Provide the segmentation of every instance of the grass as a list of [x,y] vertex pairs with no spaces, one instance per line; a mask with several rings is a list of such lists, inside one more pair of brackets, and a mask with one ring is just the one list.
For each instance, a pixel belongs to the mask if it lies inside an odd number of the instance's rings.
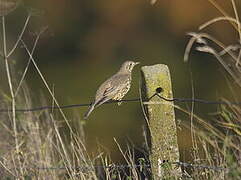
[[[193,155],[198,163],[224,167],[228,168],[230,170],[219,173],[210,170],[206,171],[202,174],[194,169],[192,173],[192,176],[198,179],[241,179],[241,167],[240,169],[241,162],[240,158],[241,152],[241,107],[237,105],[221,105],[213,117],[213,122],[205,120],[191,113],[181,109],[184,112],[189,114],[191,118],[196,122],[197,122],[195,126],[192,122],[191,124],[193,137],[193,149],[194,147]],[[215,18],[199,26],[199,32],[188,33],[191,37],[186,47],[184,57],[184,61],[188,61],[191,50],[194,44],[197,44],[196,50],[213,55],[218,62],[222,65],[225,70],[229,75],[228,82],[230,89],[236,101],[240,101],[241,75],[241,24],[236,5],[234,0],[229,0],[232,5],[235,17],[229,16],[221,6],[216,2],[212,0],[208,0],[223,16]],[[239,44],[224,45],[226,44],[218,40],[213,36],[207,33],[201,31],[219,21],[227,21],[237,31]],[[228,104],[228,100],[222,99],[226,101]],[[235,87],[237,87],[235,91]]]
[[[129,146],[125,152],[115,139],[116,144],[125,161],[125,167],[112,162],[110,155],[106,154],[101,146],[98,147],[99,154],[95,157],[91,156],[86,148],[85,137],[81,121],[77,119],[75,128],[69,124],[69,120],[60,108],[58,114],[53,111],[46,111],[22,113],[17,113],[15,108],[29,108],[33,107],[33,103],[31,99],[32,94],[24,80],[30,64],[32,64],[39,75],[52,98],[52,106],[59,106],[58,102],[54,95],[54,90],[50,87],[38,66],[33,55],[41,35],[45,32],[46,26],[37,33],[32,49],[28,47],[22,38],[29,23],[30,19],[34,18],[33,14],[29,14],[17,39],[13,47],[8,49],[7,34],[5,24],[5,16],[1,16],[3,51],[0,58],[4,60],[9,93],[5,93],[1,91],[0,98],[1,102],[0,109],[5,109],[5,107],[11,107],[11,111],[0,114],[0,147],[5,147],[0,149],[0,175],[6,179],[97,179],[150,179],[151,175],[151,169],[148,161],[148,157],[136,158],[133,146]],[[190,111],[177,106],[174,107],[186,114],[190,117],[191,124],[190,128],[192,141],[193,145],[192,150],[193,163],[219,167],[225,167],[230,170],[224,171],[216,171],[211,169],[189,168],[182,168],[183,172],[183,177],[197,179],[241,179],[241,110],[240,106],[234,105],[221,105],[217,113],[212,116],[215,123],[206,120],[193,113],[193,105]],[[195,43],[199,44],[196,50],[212,54],[216,59],[225,69],[232,79],[230,82],[230,90],[234,85],[238,87],[238,91],[233,90],[234,97],[238,97],[241,86],[241,72],[240,68],[241,64],[241,51],[240,44],[236,45],[225,45],[209,34],[201,32],[202,30],[216,22],[223,21],[228,21],[232,27],[234,27],[239,35],[239,40],[241,43],[241,27],[236,5],[234,0],[230,0],[234,10],[235,17],[229,16],[214,0],[209,0],[223,15],[207,22],[199,27],[199,33],[189,33],[191,38],[187,46],[184,56],[184,60],[188,62],[191,49]],[[14,66],[10,59],[12,55],[21,44],[29,57],[28,62],[20,78],[14,72]],[[66,126],[68,134],[62,133],[61,128]],[[42,105],[47,104],[42,97]],[[217,45],[219,49],[214,48],[213,44]],[[78,114],[73,117],[79,119]],[[144,118],[148,119],[147,114]]]

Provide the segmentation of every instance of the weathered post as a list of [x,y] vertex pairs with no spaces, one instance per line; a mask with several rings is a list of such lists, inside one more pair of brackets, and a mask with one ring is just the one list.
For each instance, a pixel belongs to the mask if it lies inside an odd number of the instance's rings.
[[179,153],[177,141],[177,135],[175,119],[174,108],[173,102],[169,102],[165,101],[157,96],[151,97],[160,90],[159,95],[166,98],[171,99],[173,98],[172,91],[171,80],[169,70],[167,66],[162,64],[159,64],[151,66],[145,66],[141,68],[142,80],[142,97],[147,121],[147,125],[149,130],[150,150],[150,158],[152,169],[153,178],[156,180],[165,179],[176,179],[180,172],[180,168],[176,168],[174,164],[168,163],[163,163],[163,161],[167,160],[170,162],[174,162],[179,161]]

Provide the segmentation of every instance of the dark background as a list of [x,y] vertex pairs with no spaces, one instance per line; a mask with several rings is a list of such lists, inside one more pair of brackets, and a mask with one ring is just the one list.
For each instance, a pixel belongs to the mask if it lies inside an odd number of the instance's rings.
[[[34,55],[37,64],[51,87],[54,87],[56,97],[60,104],[71,104],[86,103],[91,101],[98,86],[107,78],[117,71],[123,61],[132,60],[142,62],[139,66],[134,69],[132,87],[126,98],[134,98],[139,97],[138,90],[140,75],[140,66],[162,63],[168,65],[171,72],[174,97],[192,97],[192,85],[194,89],[194,96],[198,98],[215,100],[221,97],[225,97],[232,100],[232,96],[226,78],[229,78],[219,63],[210,55],[192,50],[188,64],[183,62],[184,50],[189,38],[186,33],[191,31],[198,32],[198,26],[215,17],[222,15],[209,1],[197,0],[159,0],[152,6],[148,0],[122,0],[118,1],[108,0],[104,1],[94,0],[90,1],[78,0],[26,0],[18,9],[6,17],[9,46],[13,43],[21,29],[29,9],[33,8],[38,16],[32,18],[25,34],[24,39],[30,48],[35,38],[34,34],[47,25],[48,31],[42,35]],[[116,137],[120,144],[125,144],[127,140],[133,142],[137,147],[141,147],[143,140],[141,129],[143,118],[140,103],[124,103],[120,106],[113,104],[103,105],[94,111],[86,123],[83,119],[83,114],[88,108],[78,108],[74,115],[72,110],[65,110],[71,124],[75,120],[74,116],[78,115],[83,123],[88,145],[88,151],[91,153],[96,151],[96,140],[111,152],[114,160],[119,158],[119,153],[112,137]],[[237,43],[238,34],[229,23],[223,22],[212,25],[204,30],[227,44]],[[48,103],[52,100],[35,69],[31,66],[26,77],[27,83],[32,93],[33,100],[37,107],[41,102],[40,93],[44,92]],[[179,123],[179,143],[183,157],[188,156],[190,145],[190,132],[183,127],[184,123],[188,124],[191,118],[178,112],[176,116]],[[16,63],[16,69],[20,74],[27,62],[27,54],[21,49],[13,55],[12,62]],[[204,118],[212,119],[211,113],[216,112],[217,106],[195,105],[194,112]],[[233,16],[231,3],[226,0],[221,0],[217,3]],[[4,78],[4,72],[1,78],[1,86],[7,90],[7,84]],[[189,108],[190,104],[182,104],[182,107]],[[238,8],[241,2],[236,1]]]

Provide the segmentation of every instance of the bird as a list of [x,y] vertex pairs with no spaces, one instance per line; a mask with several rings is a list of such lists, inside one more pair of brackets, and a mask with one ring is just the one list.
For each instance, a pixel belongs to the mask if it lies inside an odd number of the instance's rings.
[[117,73],[116,73],[101,84],[96,92],[96,94],[93,102],[92,102],[84,116],[84,119],[87,119],[92,111],[97,107],[110,100],[115,100],[119,101],[118,104],[119,106],[121,103],[122,98],[126,95],[130,88],[131,84],[131,75],[133,68],[140,62],[129,61],[125,61],[121,66]]

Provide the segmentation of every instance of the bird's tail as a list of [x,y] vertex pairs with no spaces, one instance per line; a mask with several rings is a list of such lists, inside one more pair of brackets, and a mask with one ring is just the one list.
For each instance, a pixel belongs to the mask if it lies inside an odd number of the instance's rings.
[[95,107],[95,103],[92,103],[89,107],[87,111],[84,116],[84,119],[87,119],[90,114],[94,109]]

